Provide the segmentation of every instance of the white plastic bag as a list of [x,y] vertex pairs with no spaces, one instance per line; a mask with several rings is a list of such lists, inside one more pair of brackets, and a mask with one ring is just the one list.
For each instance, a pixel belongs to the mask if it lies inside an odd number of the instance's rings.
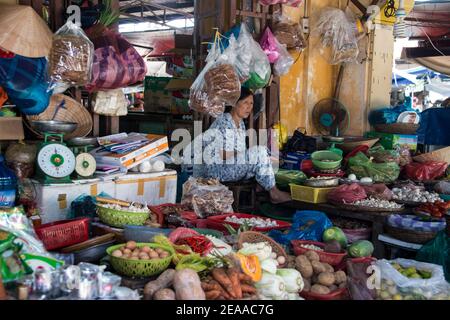
[[70,21],[69,21],[57,31],[54,36],[51,50],[49,56],[49,75],[55,87],[80,86],[86,85],[91,79],[94,54],[94,45],[88,38],[82,29]]
[[267,27],[264,32],[260,42],[261,47],[264,51],[268,58],[271,63],[274,63],[274,75],[281,76],[289,72],[290,68],[295,63],[293,59],[287,50],[285,46],[280,43],[273,34],[269,27]]
[[124,93],[122,89],[112,89],[114,90],[101,91],[97,92],[93,101],[94,107],[94,112],[100,115],[113,116],[123,116],[127,115],[128,111],[128,102]]
[[[389,261],[384,259],[376,261],[375,264],[380,270],[381,282],[381,293],[386,292],[388,293],[381,298],[387,297],[389,295],[392,297],[398,295],[397,298],[408,299],[425,299],[429,300],[445,298],[445,297],[450,298],[449,288],[444,276],[444,272],[442,266],[428,263],[420,262],[413,260],[401,258]],[[417,270],[431,272],[431,278],[427,279],[421,279],[409,278],[403,275],[392,266],[392,263],[397,263],[403,268],[408,268],[413,267]]]
[[331,47],[331,52],[330,63],[334,65],[342,63],[351,63],[356,62],[359,54],[358,42],[357,41],[355,29],[345,12],[337,8],[327,7],[321,11],[313,32],[321,38],[321,43],[324,48]]

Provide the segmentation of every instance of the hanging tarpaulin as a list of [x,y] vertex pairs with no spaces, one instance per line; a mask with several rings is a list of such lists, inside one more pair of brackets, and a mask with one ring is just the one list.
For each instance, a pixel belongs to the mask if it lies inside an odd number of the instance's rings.
[[419,57],[412,59],[415,62],[419,64],[436,72],[437,72],[450,76],[450,56],[435,56],[433,57]]

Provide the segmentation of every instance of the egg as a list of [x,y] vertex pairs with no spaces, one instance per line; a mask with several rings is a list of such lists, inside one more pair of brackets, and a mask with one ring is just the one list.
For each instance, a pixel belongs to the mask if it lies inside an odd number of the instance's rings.
[[148,254],[148,253],[152,251],[150,247],[146,246],[142,247],[141,251]]
[[169,253],[165,251],[163,252],[158,256],[163,259],[163,258],[167,258],[169,255]]
[[349,176],[348,174],[348,179],[352,181],[356,181],[357,179],[356,175],[354,174],[350,174]]
[[135,241],[128,241],[126,244],[126,248],[131,249],[129,250],[133,250],[135,249],[137,245]]
[[159,257],[158,253],[154,252],[151,252],[149,255],[150,259],[158,259]]
[[148,260],[149,258],[149,257],[146,253],[142,252],[137,256],[142,260]]
[[126,248],[125,247],[122,251],[124,255],[125,254],[131,255],[132,251],[130,249]]
[[129,259],[130,258],[130,254],[123,254],[121,258],[125,259]]
[[122,251],[118,250],[114,250],[112,253],[112,256],[117,257],[122,257],[123,255]]
[[160,248],[155,248],[157,249],[153,250],[159,254],[162,252],[164,252],[164,250]]
[[371,183],[373,182],[372,178],[368,177],[365,177],[361,178],[360,182],[363,183]]
[[132,256],[128,259],[133,260],[139,260],[139,257],[137,256]]

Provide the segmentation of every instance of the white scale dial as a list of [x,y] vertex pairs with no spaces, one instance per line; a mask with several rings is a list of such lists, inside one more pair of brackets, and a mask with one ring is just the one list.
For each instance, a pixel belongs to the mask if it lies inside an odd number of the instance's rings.
[[76,165],[75,157],[72,151],[64,145],[55,143],[56,144],[50,144],[45,146],[40,150],[37,158],[40,169],[47,175],[53,178],[63,178],[69,176],[75,169],[75,163]]
[[83,177],[88,177],[94,174],[94,173],[96,169],[96,163],[95,159],[91,154],[87,153],[80,153],[76,158],[76,166],[75,171],[76,169],[77,174]]

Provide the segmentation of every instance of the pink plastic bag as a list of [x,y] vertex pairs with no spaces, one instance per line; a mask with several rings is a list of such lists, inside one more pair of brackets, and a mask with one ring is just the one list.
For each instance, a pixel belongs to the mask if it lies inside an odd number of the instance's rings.
[[267,27],[261,39],[260,43],[261,47],[264,51],[268,57],[270,63],[274,63],[274,75],[280,76],[288,73],[291,67],[295,63],[292,57],[287,50],[286,47],[280,44],[272,32],[269,27]]
[[94,60],[92,71],[92,77],[91,81],[86,87],[88,91],[122,88],[144,80],[147,71],[146,64],[144,60],[133,46],[124,38],[119,34],[107,29],[106,29],[101,36],[92,39],[95,47]]
[[335,203],[353,203],[360,200],[367,198],[367,195],[363,187],[355,183],[350,185],[342,185],[332,190],[328,193],[327,198],[330,202]]

